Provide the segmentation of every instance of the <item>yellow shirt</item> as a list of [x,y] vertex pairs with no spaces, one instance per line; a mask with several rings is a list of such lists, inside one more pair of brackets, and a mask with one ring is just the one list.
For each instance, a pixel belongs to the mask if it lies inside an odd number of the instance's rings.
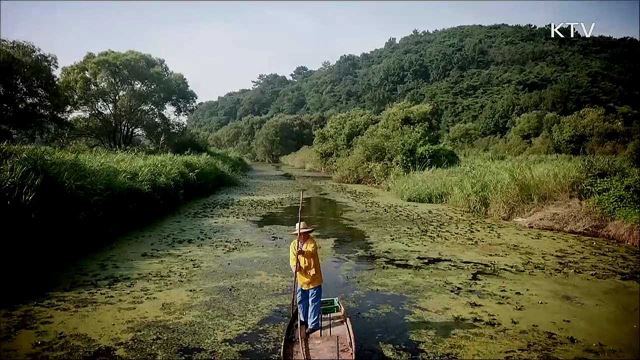
[[[310,237],[303,243],[302,248],[304,254],[298,256],[300,269],[297,274],[297,279],[299,286],[303,289],[307,290],[321,285],[323,280],[318,253],[318,247],[314,237]],[[295,268],[296,263],[297,243],[297,239],[294,239],[290,246],[290,267]]]

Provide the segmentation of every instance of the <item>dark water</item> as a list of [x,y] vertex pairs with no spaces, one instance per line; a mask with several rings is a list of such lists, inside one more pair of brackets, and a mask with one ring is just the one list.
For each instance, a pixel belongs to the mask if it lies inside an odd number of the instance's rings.
[[[410,305],[406,296],[376,291],[361,291],[355,282],[358,272],[370,270],[375,259],[370,253],[371,246],[366,233],[352,225],[343,215],[350,207],[331,199],[319,196],[304,198],[302,219],[317,229],[314,236],[322,248],[323,239],[333,239],[333,256],[321,259],[321,263],[324,281],[323,286],[323,297],[338,297],[344,303],[353,325],[356,338],[357,357],[371,359],[384,358],[379,342],[395,344],[396,349],[409,353],[413,356],[420,356],[420,351],[416,343],[409,338],[409,332],[413,325],[404,318],[410,313],[408,309]],[[298,221],[298,206],[294,205],[273,211],[255,222],[260,227],[275,225],[290,227]],[[278,309],[264,321],[288,321],[288,310]],[[258,351],[249,351],[242,354],[251,357],[273,357],[259,350],[269,348],[263,344],[255,345]],[[234,339],[240,342],[255,342],[259,337],[254,334],[243,334],[242,338]],[[367,313],[380,308],[393,309],[374,316],[366,317]],[[422,327],[436,326],[433,323]]]

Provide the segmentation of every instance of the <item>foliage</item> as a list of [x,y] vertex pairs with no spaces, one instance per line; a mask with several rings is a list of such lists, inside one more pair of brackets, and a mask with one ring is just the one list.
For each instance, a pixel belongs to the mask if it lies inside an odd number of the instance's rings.
[[202,137],[201,135],[184,127],[181,131],[176,134],[177,135],[170,143],[170,152],[174,154],[189,154],[206,153],[209,146],[207,140]]
[[[446,165],[447,160],[455,162],[453,151],[439,147],[432,147],[439,142],[439,133],[435,115],[436,111],[433,106],[426,104],[412,105],[407,102],[402,102],[387,109],[380,115],[380,121],[371,126],[355,141],[355,145],[345,158],[339,159],[336,163],[337,178],[352,182],[380,183],[396,169],[408,171],[431,166]],[[366,123],[366,118],[358,123]]]
[[53,55],[44,53],[31,43],[0,39],[0,103],[0,142],[5,140],[22,142],[29,141],[44,140],[63,124],[62,116],[66,106],[66,100],[58,85],[54,72],[57,68],[57,58]]
[[640,139],[636,137],[636,139],[629,143],[626,154],[627,157],[634,166],[640,168]]
[[579,186],[584,180],[584,173],[580,171],[581,164],[579,159],[562,156],[550,156],[542,157],[534,156],[496,160],[477,158],[465,158],[460,166],[447,169],[432,169],[396,177],[388,184],[391,190],[407,201],[438,203],[447,203],[479,215],[487,215],[508,219],[525,212],[534,207],[554,201],[567,199],[576,193]]
[[618,153],[623,151],[624,147],[618,148],[620,140],[625,138],[625,130],[620,121],[612,116],[606,116],[604,108],[585,108],[573,114],[561,118],[560,122],[554,125],[552,131],[552,136],[554,147],[558,152],[577,155],[579,154]]
[[446,142],[450,144],[459,148],[465,147],[470,145],[474,143],[480,136],[480,130],[478,125],[474,123],[461,123],[453,125],[450,129],[446,137]]
[[414,149],[409,148],[405,148],[405,152],[400,156],[399,165],[405,172],[430,168],[444,168],[457,165],[459,164],[460,160],[457,154],[452,150],[441,145],[424,145]]
[[327,126],[318,130],[315,135],[314,146],[324,166],[331,168],[335,163],[336,159],[347,155],[352,147],[356,139],[363,135],[368,128],[378,122],[379,118],[372,113],[367,111],[357,109],[334,115],[328,119]]
[[505,219],[524,214],[531,209],[555,201],[565,201],[571,198],[579,197],[590,203],[602,214],[608,218],[622,220],[628,223],[640,224],[640,169],[632,166],[622,158],[610,157],[573,157],[553,155],[554,156],[522,156],[503,159],[484,159],[478,156],[465,158],[460,166],[447,169],[435,169],[398,176],[389,182],[390,189],[404,199],[410,201],[433,203],[447,203],[479,215],[489,215]]
[[293,167],[307,170],[320,171],[324,170],[319,155],[315,149],[309,146],[305,145],[297,151],[281,157],[279,162]]
[[267,121],[261,129],[256,133],[255,143],[256,159],[260,161],[273,162],[278,161],[281,156],[291,153],[299,149],[303,146],[312,144],[313,140],[313,123],[306,117],[287,115],[279,115]]
[[[237,121],[248,115],[306,114],[337,114],[363,108],[377,115],[393,104],[404,101],[414,104],[424,102],[437,105],[435,124],[444,135],[450,132],[453,146],[475,141],[481,137],[500,137],[506,135],[525,113],[515,134],[524,136],[523,140],[532,142],[544,132],[534,136],[540,129],[539,119],[532,114],[555,114],[560,117],[568,116],[588,107],[602,107],[608,115],[624,108],[627,115],[621,125],[627,130],[638,126],[637,105],[640,101],[639,70],[632,59],[640,57],[640,44],[637,39],[628,38],[616,39],[602,36],[563,41],[550,38],[548,27],[497,25],[485,26],[471,25],[430,32],[415,31],[399,40],[391,39],[383,47],[360,55],[343,55],[333,64],[326,63],[315,71],[300,66],[292,73],[290,82],[273,76],[269,92],[257,87],[230,93],[214,101],[202,103],[198,107],[226,109],[233,103],[234,109],[247,98],[260,105],[243,112],[227,111],[223,117],[220,110],[212,111],[210,116],[199,116],[189,126],[214,130],[222,123]],[[580,152],[572,146],[573,136],[558,129],[561,152]],[[456,128],[456,124],[470,124]],[[630,141],[626,136],[620,142]]]
[[[112,152],[103,150],[81,151],[66,150],[37,146],[16,146],[0,145],[0,215],[10,228],[7,233],[21,233],[26,244],[32,241],[44,246],[49,237],[59,235],[66,239],[75,233],[90,229],[109,233],[120,230],[172,208],[185,199],[210,192],[223,185],[233,182],[235,176],[247,166],[242,160],[221,154],[190,156],[165,154],[161,155],[147,155],[142,153]],[[64,229],[64,234],[57,234],[54,229]],[[47,236],[40,237],[39,230],[46,232]]]
[[161,148],[166,146],[165,140],[174,131],[174,121],[170,116],[181,116],[190,113],[195,103],[196,95],[189,87],[183,75],[170,71],[164,60],[134,51],[120,52],[109,50],[97,54],[89,53],[79,62],[62,69],[61,84],[69,96],[72,110],[81,114],[74,118],[74,124],[81,135],[95,140],[104,147],[115,149],[127,148],[134,144],[136,138],[143,135],[156,146]]
[[[276,74],[260,75],[253,88],[240,90],[201,104],[188,121],[189,127],[211,133],[211,144],[223,149],[238,148],[236,139],[242,139],[240,153],[269,162],[308,143],[308,139],[296,144],[300,129],[293,122],[288,130],[280,116],[312,114],[329,118],[327,126],[316,130],[313,146],[323,169],[333,171],[335,180],[381,184],[394,173],[457,164],[457,154],[443,146],[452,147],[458,152],[488,151],[495,156],[566,154],[626,154],[631,160],[636,157],[638,145],[633,142],[640,134],[640,118],[637,106],[640,101],[639,72],[632,59],[640,56],[640,44],[637,39],[600,37],[581,38],[574,41],[558,41],[548,36],[548,28],[503,25],[457,27],[434,32],[416,31],[399,40],[392,38],[383,47],[360,55],[343,55],[335,63],[325,62],[319,69],[311,70],[303,66],[297,67],[287,79]],[[254,116],[261,116],[261,123],[250,126],[243,121]],[[249,135],[241,138],[241,128]],[[263,131],[258,128],[269,123]]]
[[215,149],[227,150],[255,160],[256,156],[255,149],[253,145],[257,133],[268,119],[265,117],[252,117],[247,117],[240,121],[233,122],[223,127],[209,137],[209,142]]
[[580,189],[580,195],[591,202],[601,213],[610,218],[620,219],[630,223],[640,224],[640,169],[632,166],[623,158],[606,157],[586,157],[582,163],[582,170],[586,175],[586,179]]

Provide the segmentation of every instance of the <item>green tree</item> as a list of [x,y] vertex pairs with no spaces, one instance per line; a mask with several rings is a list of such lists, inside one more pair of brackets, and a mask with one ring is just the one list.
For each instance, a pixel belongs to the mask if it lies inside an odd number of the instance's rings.
[[[74,120],[82,135],[95,140],[100,144],[109,148],[126,148],[134,144],[137,137],[146,135],[144,130],[153,128],[172,129],[166,124],[171,116],[180,116],[189,114],[193,109],[196,97],[182,74],[172,72],[163,60],[136,51],[118,52],[110,50],[97,54],[89,53],[79,62],[62,69],[61,82],[64,89],[70,95],[72,109],[80,114]],[[154,142],[156,146],[162,146],[162,136],[151,136],[147,139]]]
[[[432,165],[423,161],[431,161],[436,157],[440,157],[442,153],[438,151],[433,151],[428,146],[437,144],[440,140],[437,119],[437,112],[434,106],[427,104],[412,105],[406,102],[402,102],[382,112],[380,122],[368,128],[365,133],[356,140],[354,148],[343,161],[337,161],[336,166],[339,172],[343,173],[352,171],[356,176],[348,181],[361,182],[376,182],[388,176],[394,167],[405,170],[422,168]],[[367,173],[372,169],[377,169],[372,181]]]
[[470,145],[480,137],[480,133],[479,126],[474,123],[461,123],[453,125],[450,130],[445,140],[452,145],[460,147],[463,146]]
[[256,158],[261,161],[272,162],[277,162],[281,156],[291,153],[301,148],[302,146],[311,144],[313,140],[313,127],[308,118],[304,118],[299,116],[288,116],[280,115],[266,122],[256,135],[255,144]]
[[295,81],[298,81],[306,78],[311,75],[313,71],[308,69],[306,66],[299,66],[290,74],[291,78]]
[[512,128],[510,133],[512,136],[516,136],[524,140],[531,140],[537,137],[542,133],[544,126],[544,119],[546,114],[542,111],[535,111],[533,112],[525,113],[518,117],[515,122],[515,126]]
[[620,138],[624,137],[625,130],[622,125],[622,121],[614,116],[606,114],[603,108],[598,107],[594,108],[586,108],[568,116],[562,117],[558,123],[552,127],[552,140],[556,151],[562,153],[578,155],[579,154],[602,154],[623,152],[626,149],[618,143]]
[[353,146],[356,139],[365,133],[368,128],[378,122],[379,118],[371,112],[363,110],[358,109],[334,115],[329,120],[326,127],[319,130],[315,133],[314,146],[324,166],[331,167],[337,158],[348,155],[349,151]]
[[[545,114],[540,135],[539,118],[528,119],[515,131],[525,138],[509,140],[520,149],[534,143],[541,145],[537,151],[548,151],[551,131],[559,119],[588,107],[603,107],[609,114],[619,110],[625,135],[618,138],[618,146],[607,140],[605,147],[598,145],[599,151],[617,152],[628,144],[640,128],[637,114],[640,101],[640,69],[632,59],[640,58],[640,41],[632,38],[617,39],[603,36],[575,39],[571,42],[548,38],[548,29],[531,26],[494,25],[490,26],[473,25],[456,27],[433,32],[415,31],[397,40],[391,38],[383,47],[358,55],[343,55],[333,64],[326,62],[314,71],[298,66],[291,75],[292,82],[277,81],[275,101],[262,86],[228,94],[218,99],[217,104],[243,102],[244,109],[228,121],[236,121],[249,114],[267,114],[272,117],[281,114],[321,114],[330,116],[360,108],[379,114],[393,104],[404,101],[414,104],[425,103],[438,104],[434,118],[440,132],[448,132],[458,124],[471,124],[467,130],[478,128],[481,137],[494,142],[510,133],[521,115],[538,111]],[[198,125],[205,129],[219,128],[220,118],[212,113]]]
[[253,160],[256,158],[254,143],[256,135],[268,119],[264,117],[249,116],[239,121],[232,122],[220,129],[209,137],[209,143],[214,147],[218,149],[231,151],[247,157]]
[[43,140],[63,123],[63,115],[66,105],[66,100],[58,85],[54,72],[57,68],[57,58],[53,55],[44,53],[32,44],[25,42],[0,39],[0,104],[0,141],[28,141]]
[[289,83],[289,80],[284,76],[276,74],[260,74],[257,80],[253,81],[253,89],[244,96],[241,102],[240,108],[238,110],[238,116],[241,118],[248,115],[254,115],[258,116],[267,114],[272,105],[278,97],[282,89],[286,87]]

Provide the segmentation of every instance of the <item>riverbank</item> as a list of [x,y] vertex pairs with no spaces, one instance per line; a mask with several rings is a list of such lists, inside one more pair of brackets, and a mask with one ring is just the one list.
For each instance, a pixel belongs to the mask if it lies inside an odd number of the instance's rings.
[[[406,173],[397,172],[377,185],[410,202],[441,204],[447,204],[478,216],[515,221],[527,227],[605,238],[636,247],[640,245],[640,171],[620,158],[610,157],[577,157],[561,155],[506,157],[494,157],[489,154],[478,154],[462,158],[461,165],[448,168],[437,168]],[[321,165],[313,148],[304,148],[299,151],[280,158],[283,163],[298,168],[319,170]]]
[[320,174],[256,164],[240,186],[224,188],[214,195],[190,202],[156,223],[123,236],[109,246],[77,262],[59,276],[56,286],[32,301],[0,309],[0,358],[48,357],[195,358],[278,358],[280,340],[288,319],[291,279],[288,261],[289,232],[297,217],[298,191],[305,188],[304,220],[319,227],[314,235],[319,243],[324,280],[323,297],[338,296],[345,302],[355,328],[358,356],[375,359],[419,356],[436,358],[571,357],[634,358],[640,356],[638,337],[640,254],[636,248],[618,246],[605,240],[523,228],[511,223],[479,218],[445,205],[408,203],[384,191],[360,185],[337,184]]
[[218,153],[195,155],[150,154],[99,150],[70,150],[39,146],[22,146],[0,145],[0,182],[2,186],[0,193],[0,217],[4,220],[1,273],[25,266],[28,273],[33,267],[42,268],[63,263],[75,254],[94,248],[123,232],[158,218],[188,200],[211,193],[223,186],[235,183],[238,176],[249,167],[243,160]]

